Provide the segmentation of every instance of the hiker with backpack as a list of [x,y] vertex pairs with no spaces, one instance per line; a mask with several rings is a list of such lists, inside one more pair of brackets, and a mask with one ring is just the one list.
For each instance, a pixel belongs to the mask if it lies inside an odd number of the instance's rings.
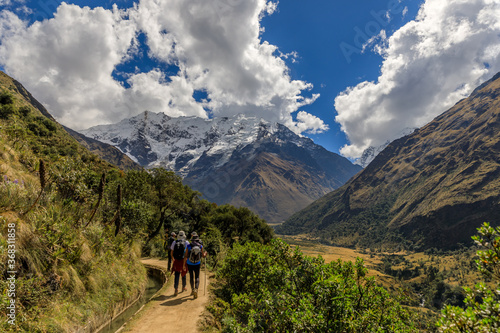
[[174,284],[175,291],[174,296],[178,296],[178,288],[180,277],[182,277],[182,292],[187,291],[186,284],[187,264],[186,266],[187,258],[186,254],[187,252],[187,247],[190,243],[185,239],[186,237],[184,231],[179,231],[177,238],[172,244],[171,249],[171,256],[173,259],[172,273],[175,273]]
[[203,246],[199,237],[196,233],[192,233],[191,243],[187,245],[186,253],[188,270],[190,275],[190,284],[192,291],[191,295],[193,295],[195,300],[198,296],[199,280],[201,264],[201,259],[206,257],[206,253],[203,248]]
[[194,231],[191,233],[191,240],[195,239],[194,238],[194,237],[198,237],[198,242],[202,245],[203,245],[203,241],[199,238],[198,234]]
[[176,239],[176,233],[174,232],[172,232],[170,236],[165,242],[164,247],[165,245],[165,250],[167,251],[168,255],[168,271],[170,271],[172,266],[172,258],[171,251],[172,245]]

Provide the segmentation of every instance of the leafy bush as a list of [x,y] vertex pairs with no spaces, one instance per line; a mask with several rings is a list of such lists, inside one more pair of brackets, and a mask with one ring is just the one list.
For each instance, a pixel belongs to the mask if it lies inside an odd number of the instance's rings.
[[0,118],[3,119],[7,119],[12,115],[16,113],[16,108],[11,104],[7,104],[5,105],[0,105]]
[[500,227],[493,228],[488,223],[484,223],[482,227],[478,229],[480,235],[472,237],[476,244],[485,249],[477,252],[479,258],[476,262],[477,268],[483,275],[487,279],[492,279],[497,283],[497,287],[493,289],[486,286],[485,283],[479,283],[473,288],[464,288],[466,292],[466,296],[465,301],[466,309],[454,306],[447,306],[442,311],[442,316],[437,324],[440,332],[500,332],[500,284],[498,284],[500,280]]
[[14,98],[12,95],[12,94],[7,91],[3,91],[0,95],[0,104],[2,105],[6,105],[13,104],[14,102]]
[[24,117],[27,117],[31,112],[31,108],[27,106],[23,106],[19,108],[19,110],[20,114]]
[[49,132],[53,132],[57,130],[57,127],[55,123],[49,119],[45,119],[47,118],[41,120],[41,121],[45,127]]
[[38,136],[45,137],[49,136],[58,129],[55,123],[49,119],[40,116],[38,117],[32,118],[28,124],[28,129],[34,134]]
[[27,125],[28,129],[34,134],[41,137],[45,137],[49,135],[51,135],[50,134],[45,127],[43,127],[40,125],[36,123],[32,122]]
[[217,273],[220,283],[216,288],[215,293],[218,298],[209,308],[215,319],[214,325],[222,327],[224,332],[415,332],[412,316],[386,290],[376,284],[375,280],[366,276],[367,270],[359,258],[355,263],[339,261],[325,264],[323,259],[304,256],[298,249],[293,250],[290,246],[279,240],[273,240],[268,246],[257,243],[236,244],[229,252],[222,266]]

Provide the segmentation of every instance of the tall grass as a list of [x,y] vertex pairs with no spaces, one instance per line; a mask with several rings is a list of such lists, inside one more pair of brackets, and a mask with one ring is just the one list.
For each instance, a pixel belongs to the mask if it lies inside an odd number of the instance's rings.
[[[52,168],[44,191],[36,205],[33,205],[42,188],[38,179],[26,172],[22,173],[11,167],[25,168],[20,161],[21,156],[32,162],[31,155],[27,153],[19,154],[14,151],[8,152],[4,149],[1,153],[0,201],[0,270],[7,271],[6,231],[8,223],[16,223],[16,269],[17,273],[16,292],[17,315],[15,327],[9,325],[5,320],[0,323],[0,331],[51,332],[67,332],[86,325],[98,315],[105,314],[115,304],[133,296],[145,287],[146,273],[139,260],[141,245],[121,236],[115,237],[113,227],[103,223],[101,214],[97,213],[93,218],[96,222],[84,229],[82,221],[92,213],[93,192],[81,180],[88,176],[88,171],[75,169],[76,162],[62,159],[62,163]],[[0,316],[6,317],[6,297],[0,300]],[[0,279],[0,289],[6,290],[6,279]],[[77,195],[64,197],[70,191]]]
[[[62,332],[77,326],[83,326],[97,314],[102,314],[109,310],[110,306],[132,296],[144,287],[146,275],[144,268],[140,263],[140,246],[134,243],[130,244],[119,238],[113,238],[114,230],[102,224],[95,224],[84,230],[75,227],[75,205],[59,205],[53,201],[34,209],[23,219],[16,213],[2,213],[0,221],[4,229],[7,223],[15,222],[17,231],[17,269],[18,273],[17,298],[19,302],[18,312],[17,329],[29,332]],[[11,193],[22,194],[10,197],[21,202],[26,198],[22,192],[27,190],[17,190],[10,189]],[[2,270],[6,272],[6,254],[4,250],[0,255]],[[0,326],[0,331],[10,331],[14,329],[4,322]],[[4,289],[7,281],[0,281],[0,288]],[[8,208],[16,208],[17,204],[10,202]],[[2,235],[0,245],[5,244],[5,239]]]

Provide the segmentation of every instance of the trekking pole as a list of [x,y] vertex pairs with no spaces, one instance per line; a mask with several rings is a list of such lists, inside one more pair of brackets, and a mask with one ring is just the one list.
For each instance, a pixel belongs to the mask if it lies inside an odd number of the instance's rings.
[[205,270],[204,285],[204,297],[206,294],[206,286],[207,274],[207,270],[206,257],[204,258],[205,260]]

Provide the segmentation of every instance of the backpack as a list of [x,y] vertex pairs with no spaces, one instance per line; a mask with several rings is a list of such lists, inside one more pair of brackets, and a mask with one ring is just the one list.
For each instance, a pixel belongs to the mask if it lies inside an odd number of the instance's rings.
[[186,241],[176,241],[173,251],[173,255],[174,259],[179,260],[180,260],[184,259],[185,249],[186,249],[185,242]]
[[200,263],[202,254],[201,249],[201,245],[197,242],[192,242],[191,245],[191,250],[189,253],[189,261],[194,264]]

